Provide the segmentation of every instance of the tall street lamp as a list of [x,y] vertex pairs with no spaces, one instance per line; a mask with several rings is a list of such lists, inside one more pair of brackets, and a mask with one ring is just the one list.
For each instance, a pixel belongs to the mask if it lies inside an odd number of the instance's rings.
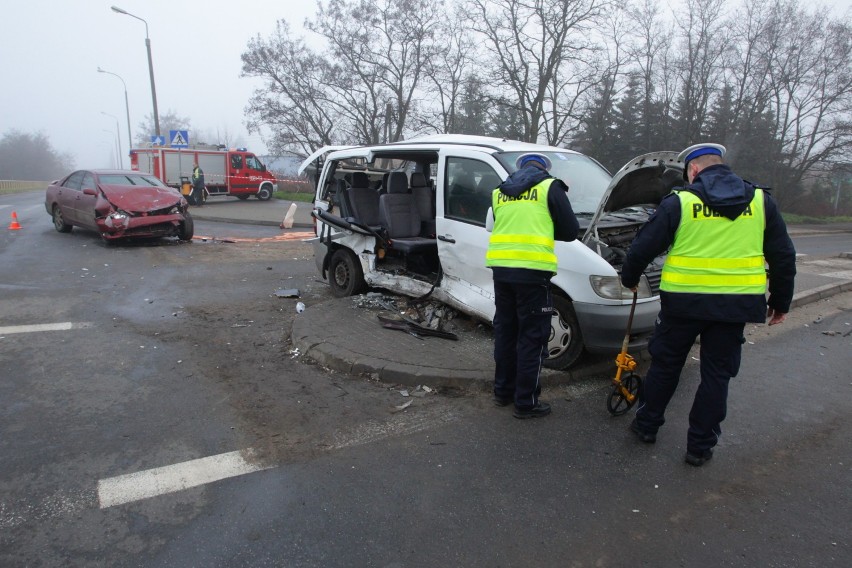
[[[113,138],[113,146],[112,151],[115,152],[116,150],[115,144],[117,140],[116,134],[111,131],[112,130],[102,129],[103,132],[109,133],[111,138]],[[116,160],[114,160],[112,164],[120,169],[124,169],[123,168],[116,166]]]
[[114,118],[116,123],[116,139],[118,147],[118,157],[119,169],[123,169],[123,160],[121,144],[120,139],[120,131],[118,118],[108,113],[101,111],[103,115]]
[[126,111],[127,124],[128,142],[128,149],[129,151],[132,147],[131,124],[130,119],[128,97],[126,84],[122,77],[117,74],[104,70],[98,67],[98,72],[112,75],[120,79],[124,86],[124,90]]
[[146,37],[145,41],[147,52],[149,71],[153,105],[153,110],[155,129],[155,134],[160,137],[160,127],[158,113],[156,93],[153,68],[151,50],[150,40],[148,36],[148,25],[145,20],[116,6],[111,6],[111,10],[117,13],[127,15],[141,21],[145,24],[146,32]]

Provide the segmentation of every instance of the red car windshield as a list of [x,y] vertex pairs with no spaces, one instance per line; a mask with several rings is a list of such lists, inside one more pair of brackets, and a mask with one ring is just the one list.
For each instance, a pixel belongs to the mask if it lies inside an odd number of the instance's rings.
[[131,186],[145,186],[168,187],[157,178],[149,175],[117,174],[99,175],[99,182],[106,185]]

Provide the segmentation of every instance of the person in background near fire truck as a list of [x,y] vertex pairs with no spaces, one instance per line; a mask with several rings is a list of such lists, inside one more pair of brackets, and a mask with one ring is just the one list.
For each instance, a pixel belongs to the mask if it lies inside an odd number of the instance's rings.
[[547,156],[535,153],[520,155],[516,162],[516,169],[492,194],[493,227],[486,256],[486,265],[492,269],[495,299],[494,334],[494,357],[495,361],[494,404],[502,407],[514,403],[514,417],[521,419],[543,417],[551,412],[550,404],[539,400],[541,388],[540,377],[541,366],[546,354],[553,310],[550,282],[557,270],[557,259],[554,248],[555,240],[572,241],[578,236],[579,226],[567,195],[568,185],[550,174],[551,162]]
[[193,192],[193,198],[196,206],[203,206],[205,197],[205,183],[203,170],[200,167],[196,160],[193,164],[192,178]]
[[[684,162],[684,179],[689,185],[677,189],[665,198],[631,245],[622,269],[622,284],[635,291],[646,265],[671,246],[663,267],[660,289],[661,307],[649,346],[652,362],[640,391],[636,416],[629,428],[643,443],[655,443],[658,430],[665,422],[665,410],[677,387],[682,369],[696,337],[700,336],[700,381],[689,416],[685,461],[692,466],[701,466],[711,458],[721,432],[720,424],[726,417],[729,380],[739,372],[745,322],[780,324],[791,306],[796,271],[794,247],[778,208],[768,192],[737,176],[722,160],[726,150],[722,145],[705,143],[690,146],[677,157]],[[766,297],[767,273],[764,263],[768,263],[768,303]]]

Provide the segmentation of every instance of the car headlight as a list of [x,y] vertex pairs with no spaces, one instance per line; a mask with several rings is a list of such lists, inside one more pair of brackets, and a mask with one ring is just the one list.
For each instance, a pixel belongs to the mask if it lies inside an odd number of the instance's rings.
[[119,209],[110,213],[105,219],[105,223],[108,227],[113,228],[126,228],[129,224],[129,220],[130,216],[125,212]]
[[[631,299],[633,294],[629,288],[623,287],[619,276],[601,276],[593,275],[589,277],[591,285],[596,294],[603,298],[616,300]],[[647,298],[652,297],[650,285],[645,275],[643,274],[637,287],[637,298]]]

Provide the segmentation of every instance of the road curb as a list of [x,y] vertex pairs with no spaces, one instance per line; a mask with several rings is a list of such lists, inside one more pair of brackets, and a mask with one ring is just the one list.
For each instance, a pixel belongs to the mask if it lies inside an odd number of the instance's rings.
[[[384,383],[411,386],[424,385],[436,388],[452,388],[488,392],[493,386],[493,367],[491,362],[479,370],[451,369],[397,362],[372,355],[357,353],[343,347],[335,345],[299,327],[306,324],[296,318],[291,331],[292,344],[300,351],[300,355],[309,357],[319,364],[335,371],[356,375],[373,375]],[[543,384],[548,387],[575,384],[585,379],[594,378],[603,379],[614,374],[615,366],[613,360],[602,358],[575,369],[560,371],[542,369]],[[796,308],[852,290],[852,280],[818,287],[795,295],[791,303],[791,308]],[[645,372],[650,361],[649,354],[645,351],[633,354],[639,364],[639,375]]]
[[[280,227],[281,221],[276,221],[253,219],[244,219],[228,218],[213,216],[209,216],[202,213],[199,214],[196,210],[191,210],[190,213],[192,215],[193,219],[211,222],[216,222],[234,224],[239,224],[259,226],[269,226]],[[294,222],[293,227],[306,228],[313,228],[312,223],[306,223]]]
[[822,286],[809,290],[795,294],[791,302],[791,309],[800,307],[822,299],[828,298],[840,293],[852,290],[852,281],[845,281],[843,282],[835,283]]

